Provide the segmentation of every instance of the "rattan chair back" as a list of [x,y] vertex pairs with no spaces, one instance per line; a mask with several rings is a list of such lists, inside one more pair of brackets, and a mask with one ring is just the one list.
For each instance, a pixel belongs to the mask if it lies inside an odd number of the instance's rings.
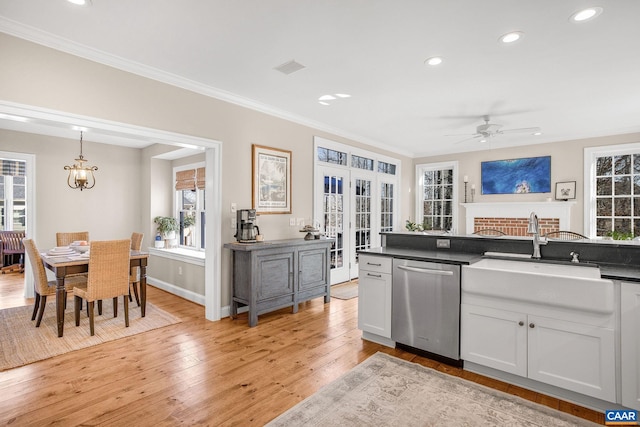
[[130,259],[130,250],[131,242],[128,238],[122,240],[100,241],[90,242],[89,270],[87,284],[86,298],[88,302],[104,299],[113,298],[122,295],[128,295],[129,289]]
[[60,232],[56,233],[56,246],[67,246],[76,241],[89,241],[89,231],[83,231],[81,232]]
[[42,259],[38,250],[33,240],[31,239],[24,239],[23,242],[26,254],[30,262],[34,279],[34,291],[40,295],[50,295],[55,294],[56,289],[55,286],[50,286]]
[[140,251],[144,234],[136,232],[133,232],[131,238],[131,249],[134,250]]
[[474,235],[489,236],[504,236],[507,234],[502,231],[497,229],[480,229],[482,230],[478,230],[473,233]]
[[553,231],[545,234],[543,237],[554,240],[572,240],[587,239],[587,237],[581,234],[575,232],[569,231],[565,231],[559,230],[561,231]]

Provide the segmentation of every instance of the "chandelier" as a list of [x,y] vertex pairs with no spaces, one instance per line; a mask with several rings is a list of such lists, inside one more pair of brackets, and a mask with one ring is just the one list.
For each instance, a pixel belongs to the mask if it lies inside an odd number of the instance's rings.
[[99,169],[95,166],[84,166],[84,163],[89,160],[84,159],[82,152],[83,133],[81,130],[80,141],[80,156],[74,160],[78,163],[75,163],[71,166],[64,166],[64,169],[69,171],[68,179],[67,182],[69,187],[73,189],[80,189],[80,190],[93,188],[95,184],[95,178],[93,172]]

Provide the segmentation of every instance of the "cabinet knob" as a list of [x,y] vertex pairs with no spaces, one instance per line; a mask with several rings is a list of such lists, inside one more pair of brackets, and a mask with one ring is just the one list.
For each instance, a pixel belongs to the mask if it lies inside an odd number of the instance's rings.
[[518,324],[519,326],[523,326],[524,324],[524,322],[523,321],[519,321]]
[[529,326],[530,328],[534,328],[535,326],[535,324],[534,323],[530,323]]

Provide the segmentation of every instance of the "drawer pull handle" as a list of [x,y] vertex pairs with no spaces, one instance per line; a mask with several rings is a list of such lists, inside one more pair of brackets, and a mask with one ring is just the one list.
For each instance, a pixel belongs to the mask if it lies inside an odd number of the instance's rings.
[[375,263],[367,262],[367,265],[375,266],[379,267],[383,264],[379,263]]
[[380,278],[383,276],[381,275],[377,275],[369,273],[367,273],[367,276]]

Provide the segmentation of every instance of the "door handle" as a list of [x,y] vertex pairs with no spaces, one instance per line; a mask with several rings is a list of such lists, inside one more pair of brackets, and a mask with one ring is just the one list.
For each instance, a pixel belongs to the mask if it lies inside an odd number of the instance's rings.
[[403,270],[419,273],[426,274],[445,276],[451,276],[455,273],[453,271],[445,270],[438,270],[415,267],[400,265],[396,268]]

